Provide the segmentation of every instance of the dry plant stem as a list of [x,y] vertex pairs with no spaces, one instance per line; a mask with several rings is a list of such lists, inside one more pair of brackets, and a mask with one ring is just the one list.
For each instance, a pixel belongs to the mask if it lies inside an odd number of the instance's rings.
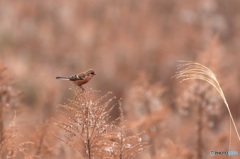
[[41,136],[40,139],[39,145],[38,145],[36,153],[36,156],[39,156],[41,153],[44,139],[45,133],[45,131],[44,131]]
[[197,122],[198,126],[197,137],[198,146],[197,144],[197,157],[198,159],[202,159],[202,151],[203,147],[202,138],[203,122],[202,119],[203,121],[203,108],[201,104],[199,104],[198,107],[198,117]]
[[3,139],[3,134],[4,130],[2,129],[4,129],[3,124],[3,106],[2,99],[0,96],[0,145],[2,143]]
[[89,130],[89,126],[90,128],[89,122],[88,118],[89,120],[89,109],[87,104],[87,146],[88,154],[88,158],[91,159],[91,145],[90,138],[89,133],[90,135]]
[[[150,152],[152,157],[154,157],[156,154],[156,145],[153,138],[151,137],[150,137],[148,143],[149,141],[149,145],[151,145],[151,147]],[[148,104],[146,100],[145,106],[146,110],[146,114],[150,116],[151,116],[151,110],[149,106],[149,102]],[[153,135],[153,134],[150,130],[149,132],[150,136],[154,136]]]
[[[198,125],[197,132],[197,159],[202,159],[203,157],[203,156],[202,152],[204,148],[203,139],[203,129],[204,125],[202,124],[204,124],[203,120],[204,116],[203,118],[204,112],[204,104],[203,106],[202,102],[197,102],[197,114],[198,112],[197,121],[197,127]],[[204,94],[206,93],[202,92],[199,94],[201,101],[206,100],[203,102],[207,105],[209,105],[208,101],[205,99]]]
[[[83,98],[86,104],[86,118],[85,122],[86,128],[86,147],[88,158],[89,159],[91,159],[91,139],[90,132],[89,128],[90,130],[90,125],[89,121],[91,120],[89,116],[90,115],[89,113],[89,109],[90,105],[88,103],[86,98],[84,96]],[[82,93],[86,92],[85,89],[84,90],[82,86],[80,87],[82,90],[81,94]]]
[[121,123],[120,132],[120,147],[119,158],[122,159],[123,159],[123,143],[124,145],[123,140],[123,124],[122,126],[123,120],[123,111],[121,105],[122,104],[119,104],[120,114],[120,125]]
[[[3,104],[4,106],[3,99],[3,93],[5,92],[1,92],[0,101],[0,145],[2,143],[3,139],[3,134],[4,130],[2,129],[4,129],[3,122]],[[2,68],[0,68],[0,73],[4,72],[4,69]]]
[[[229,118],[229,124],[230,122],[229,128],[230,132],[229,130],[229,145],[228,150],[231,150],[231,134],[232,130],[231,123],[231,118]],[[230,159],[231,157],[231,156],[230,154],[228,158]]]
[[39,141],[39,143],[37,147],[36,156],[40,156],[42,152],[43,145],[47,130],[48,126],[49,125],[44,125],[43,129],[44,129],[42,133],[41,134]]
[[[0,97],[0,144],[2,147],[3,141],[4,143],[3,138],[3,108],[2,97]],[[1,157],[2,159],[4,156],[2,152]],[[1,149],[3,148],[0,148],[0,150]]]
[[240,142],[240,137],[234,119],[233,119],[231,111],[227,102],[224,94],[216,77],[212,71],[208,68],[205,66],[201,64],[189,61],[180,61],[182,64],[179,65],[179,69],[181,69],[180,71],[176,73],[175,77],[177,78],[181,78],[181,82],[188,80],[195,79],[197,79],[205,81],[212,85],[219,93],[224,102],[225,106],[226,106],[230,117],[234,127],[236,133],[239,140]]

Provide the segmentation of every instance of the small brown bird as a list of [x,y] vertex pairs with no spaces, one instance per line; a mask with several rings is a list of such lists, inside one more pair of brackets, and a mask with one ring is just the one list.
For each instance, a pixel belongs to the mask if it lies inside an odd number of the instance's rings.
[[90,69],[84,72],[79,73],[75,75],[73,75],[69,77],[56,77],[56,79],[64,80],[68,80],[71,81],[81,88],[83,90],[85,89],[81,86],[83,85],[90,81],[93,76],[96,75],[94,71],[91,69]]

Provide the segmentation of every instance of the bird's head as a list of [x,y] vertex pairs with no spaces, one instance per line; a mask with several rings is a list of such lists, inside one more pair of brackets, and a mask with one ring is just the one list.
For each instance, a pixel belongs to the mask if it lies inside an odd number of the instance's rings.
[[90,69],[86,71],[86,74],[92,77],[95,75],[96,75],[95,72],[91,69]]

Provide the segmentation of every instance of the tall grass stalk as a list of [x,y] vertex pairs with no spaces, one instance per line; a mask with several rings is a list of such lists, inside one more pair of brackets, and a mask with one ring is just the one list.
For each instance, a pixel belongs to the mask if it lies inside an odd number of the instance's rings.
[[197,79],[205,81],[212,85],[218,92],[223,100],[225,105],[226,106],[230,117],[234,127],[236,133],[239,141],[240,141],[240,137],[234,120],[232,116],[232,114],[226,99],[221,87],[216,77],[212,71],[210,69],[203,65],[195,62],[187,61],[180,61],[180,63],[177,68],[181,70],[177,72],[174,77],[179,78],[181,79],[180,83],[188,80]]

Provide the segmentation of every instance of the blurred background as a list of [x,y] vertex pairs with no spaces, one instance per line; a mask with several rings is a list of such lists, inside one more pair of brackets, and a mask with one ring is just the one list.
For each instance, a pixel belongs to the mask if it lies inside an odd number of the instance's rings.
[[[0,0],[0,62],[8,69],[15,87],[21,91],[21,97],[22,107],[26,107],[31,113],[31,119],[36,117],[36,122],[49,118],[57,105],[63,102],[73,94],[68,88],[73,86],[68,82],[55,80],[55,76],[68,76],[92,68],[97,74],[86,87],[91,87],[104,93],[111,91],[119,98],[123,98],[123,106],[128,120],[137,121],[147,114],[158,110],[163,111],[162,119],[157,119],[153,125],[158,125],[159,129],[153,129],[148,127],[150,136],[155,134],[154,138],[159,135],[158,141],[154,142],[149,139],[151,145],[155,145],[155,151],[149,154],[153,157],[164,150],[168,154],[174,154],[171,150],[180,150],[191,157],[200,155],[190,149],[197,143],[197,139],[188,139],[194,124],[194,110],[186,110],[192,115],[182,115],[180,110],[193,107],[185,92],[208,92],[210,88],[201,83],[197,86],[193,82],[187,85],[180,85],[178,80],[171,78],[177,70],[178,60],[189,60],[199,62],[211,68],[218,78],[232,110],[234,118],[238,121],[239,114],[240,92],[239,86],[240,76],[240,51],[240,0],[181,0],[120,0],[116,1],[108,0],[61,0],[57,1],[49,0],[45,1],[35,0],[28,1],[22,0],[14,0],[8,1]],[[215,143],[208,146],[209,149],[221,150],[228,146],[229,120],[227,111],[217,93],[212,90],[213,93],[207,96],[209,100],[214,98],[209,118],[203,119],[212,129],[202,128],[206,133],[202,140]],[[202,147],[202,152],[209,153],[206,145]],[[147,105],[148,109],[137,110]],[[217,128],[215,123],[223,124]],[[130,112],[137,115],[128,116]],[[236,124],[240,129],[240,122]],[[217,148],[216,145],[225,145]],[[233,131],[233,144],[235,140]],[[172,143],[178,143],[179,147]]]

